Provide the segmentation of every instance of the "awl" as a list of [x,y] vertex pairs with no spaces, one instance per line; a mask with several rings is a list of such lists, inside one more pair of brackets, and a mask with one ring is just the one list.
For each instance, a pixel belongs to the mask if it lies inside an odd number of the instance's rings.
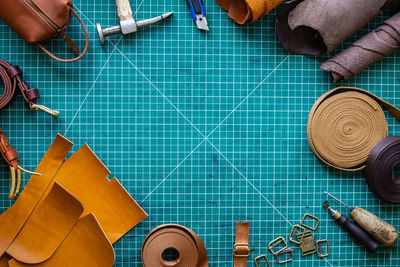
[[357,207],[352,208],[347,205],[340,200],[327,192],[323,192],[349,209],[351,211],[350,215],[358,225],[359,225],[372,236],[380,243],[387,247],[390,247],[394,245],[398,239],[399,236],[397,231],[394,227],[378,217],[370,212],[364,209]]
[[208,23],[206,17],[206,12],[204,7],[203,0],[186,0],[187,5],[190,11],[191,15],[193,19],[196,24],[197,28],[202,30],[209,31]]
[[350,221],[346,216],[342,215],[339,211],[332,209],[329,205],[328,201],[323,202],[323,207],[327,209],[330,214],[338,224],[344,228],[350,235],[352,238],[361,244],[366,247],[367,250],[371,253],[373,253],[377,251],[379,247],[378,243],[371,237],[359,226]]

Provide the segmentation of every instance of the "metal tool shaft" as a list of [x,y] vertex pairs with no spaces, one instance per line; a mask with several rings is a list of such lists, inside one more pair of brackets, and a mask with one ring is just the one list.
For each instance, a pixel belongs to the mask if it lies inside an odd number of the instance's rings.
[[346,207],[350,210],[352,210],[355,208],[352,208],[337,198],[331,194],[325,191],[324,193],[328,195],[328,196],[332,198]]
[[160,16],[148,19],[137,21],[136,22],[138,30],[139,28],[143,28],[151,25],[166,19],[167,18],[173,15],[174,12],[169,12]]

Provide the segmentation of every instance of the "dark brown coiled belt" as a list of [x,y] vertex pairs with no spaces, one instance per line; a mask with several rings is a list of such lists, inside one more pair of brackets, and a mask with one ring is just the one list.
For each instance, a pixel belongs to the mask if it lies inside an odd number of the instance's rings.
[[393,167],[400,163],[400,136],[389,136],[378,143],[372,150],[367,160],[365,172],[366,172],[367,182],[370,188],[376,195],[387,203],[396,204],[400,204],[400,177],[392,178],[393,171]]
[[0,99],[0,109],[5,108],[12,100],[16,94],[16,88],[19,88],[26,102],[28,102],[30,108],[34,110],[42,110],[54,116],[58,116],[59,112],[48,108],[42,105],[37,104],[36,101],[40,96],[38,89],[31,89],[28,85],[23,79],[23,73],[19,67],[15,65],[12,65],[5,61],[0,60],[0,76],[3,81],[4,85],[4,92]]

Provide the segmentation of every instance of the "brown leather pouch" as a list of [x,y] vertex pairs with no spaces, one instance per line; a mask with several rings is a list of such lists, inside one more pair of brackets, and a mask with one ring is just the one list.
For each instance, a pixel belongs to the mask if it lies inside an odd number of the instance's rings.
[[[89,44],[89,39],[87,31],[82,21],[73,9],[73,5],[71,0],[2,0],[0,7],[0,18],[4,20],[18,35],[28,43],[32,45],[36,45],[52,58],[62,62],[71,62],[79,60],[87,51]],[[84,50],[78,57],[71,59],[62,59],[57,57],[49,51],[43,46],[43,43],[57,36],[59,36],[65,40],[69,46],[73,49],[75,53],[79,53],[79,49],[64,32],[70,21],[73,14],[79,21],[85,33],[86,39],[86,45]]]

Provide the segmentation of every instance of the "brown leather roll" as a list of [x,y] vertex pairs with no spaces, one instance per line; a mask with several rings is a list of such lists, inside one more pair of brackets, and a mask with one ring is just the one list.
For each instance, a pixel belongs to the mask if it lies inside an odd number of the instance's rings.
[[389,135],[386,119],[380,104],[386,109],[398,120],[400,120],[400,110],[369,92],[361,89],[348,87],[339,87],[325,93],[316,101],[311,110],[309,115],[307,127],[307,136],[310,147],[315,154],[320,160],[329,165],[338,169],[348,171],[357,171],[364,168],[369,154],[376,144]]
[[373,148],[368,158],[365,171],[366,173],[367,182],[370,188],[379,198],[388,203],[395,204],[400,204],[400,177],[392,178],[393,173],[393,169],[400,161],[400,136],[391,136],[384,139]]
[[349,1],[339,0],[295,0],[291,1],[287,1],[277,15],[276,26],[276,32],[277,38],[284,48],[292,53],[315,56],[322,56],[328,54],[349,37],[359,30],[376,17],[381,14],[380,10],[385,4],[393,2],[386,0],[353,0]]
[[144,267],[163,267],[167,266],[172,267],[207,267],[208,265],[207,252],[201,239],[191,230],[183,226],[175,224],[166,224],[154,228],[146,237],[143,242],[141,254]]
[[347,79],[352,76],[361,72],[369,66],[379,61],[385,56],[392,54],[395,51],[400,48],[400,13],[397,14],[386,20],[383,24],[373,31],[354,43],[349,47],[340,53],[329,59],[321,65],[321,69],[330,72],[335,82]]

